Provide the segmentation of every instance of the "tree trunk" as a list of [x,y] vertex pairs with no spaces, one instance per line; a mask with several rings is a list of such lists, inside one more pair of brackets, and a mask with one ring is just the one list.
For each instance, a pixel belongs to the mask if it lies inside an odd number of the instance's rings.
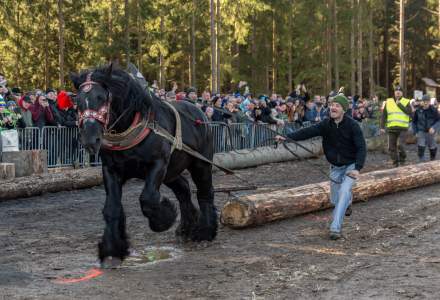
[[275,7],[272,12],[272,93],[276,93],[277,87],[277,61],[276,57],[277,55],[277,51],[276,46],[277,48],[276,39],[277,38],[276,31],[276,16]]
[[64,89],[65,84],[64,75],[64,52],[65,48],[64,35],[64,30],[65,24],[63,12],[63,0],[58,0],[58,10],[59,32],[59,84],[61,89]]
[[220,93],[221,91],[221,83],[220,70],[221,72],[220,63],[220,44],[219,42],[221,22],[221,11],[220,0],[217,0],[216,9],[216,60],[216,70],[217,74],[216,78],[217,82],[216,84],[218,92]]
[[363,95],[363,41],[362,20],[362,8],[363,0],[358,0],[358,53],[358,75],[357,79],[358,83],[358,93],[361,98]]
[[[327,64],[326,62],[327,69],[326,74],[327,72],[327,78],[326,91],[324,92],[328,93],[333,88],[332,69],[333,71],[332,64],[332,51],[331,30],[331,25],[330,18],[331,14],[327,14],[326,21],[326,50]],[[329,1],[331,0],[326,0],[327,13],[328,12],[330,11],[330,6]]]
[[356,94],[356,70],[355,49],[355,37],[356,39],[355,32],[355,0],[351,0],[351,11],[352,13],[351,18],[351,22],[350,43],[350,74],[351,72],[350,90],[351,94],[354,95]]
[[52,193],[61,191],[90,188],[102,184],[103,181],[101,168],[85,168],[87,169],[82,169],[56,173],[51,173],[40,175],[34,175],[20,178],[19,180],[15,179],[4,181],[0,185],[0,201],[4,200],[36,196],[51,192]]
[[216,40],[215,19],[215,5],[214,0],[210,0],[210,22],[211,44],[211,90],[213,94],[217,93],[218,92],[217,87],[217,78],[216,61],[217,63],[216,54]]
[[289,95],[293,90],[293,68],[292,63],[293,33],[293,0],[291,0],[290,3],[289,15],[288,20],[288,72],[288,81],[287,88]]
[[251,56],[252,60],[251,67],[251,75],[252,81],[251,86],[257,87],[257,51],[256,30],[256,18],[254,14],[252,17],[252,23],[251,44]]
[[383,44],[384,49],[384,53],[385,71],[385,87],[388,95],[390,93],[390,89],[389,82],[390,84],[390,79],[389,74],[390,76],[389,55],[389,51],[388,47],[389,41],[389,11],[390,0],[386,0],[385,7],[385,18],[384,39],[384,46]]
[[[49,86],[49,47],[48,43],[49,29],[49,22],[45,22],[44,33],[44,83],[44,87],[46,90]],[[46,20],[47,20],[51,19],[49,18],[50,6],[48,0],[46,0],[45,5],[45,16]]]
[[142,74],[142,24],[141,11],[140,0],[137,0],[136,2],[137,14],[137,39],[138,37],[137,44],[137,52],[138,56],[137,61],[138,69]]
[[[159,57],[159,86],[160,88],[164,88],[165,86],[165,79],[164,60],[162,50],[160,50]],[[160,19],[160,33],[161,39],[163,39],[164,27],[164,18],[161,14]]]
[[368,14],[369,22],[369,38],[368,42],[369,50],[369,95],[370,99],[372,98],[375,93],[374,71],[374,67],[373,42],[373,29],[374,31],[373,23],[373,19],[372,15],[373,15],[372,7],[371,6]]
[[333,0],[332,10],[333,12],[333,39],[332,37],[334,48],[334,62],[335,82],[335,88],[336,90],[340,88],[339,75],[339,58],[338,51],[339,43],[335,41],[338,41],[337,10],[337,0]]
[[399,28],[399,53],[400,67],[399,71],[400,81],[400,85],[403,91],[404,95],[406,94],[406,87],[405,56],[405,6],[405,2],[404,0],[400,0],[400,7]]
[[191,43],[191,50],[190,71],[190,85],[192,86],[196,86],[196,44],[195,25],[196,19],[195,15],[195,11],[197,7],[197,3],[195,2],[198,0],[193,0],[193,6],[191,16],[191,27],[190,31]]
[[128,68],[128,66],[130,62],[130,48],[129,29],[129,19],[130,15],[129,6],[129,0],[125,0],[124,5],[124,30],[125,36],[124,40],[125,48],[126,64]]
[[20,30],[17,30],[16,39],[16,61],[17,65],[15,69],[15,79],[17,83],[17,86],[20,86],[20,81],[21,83],[20,76],[20,72],[22,63],[21,60],[21,50],[22,52],[21,45],[21,19],[20,17],[21,9],[20,5],[21,1],[17,1],[16,23],[17,27]]
[[[287,189],[283,189],[270,192],[242,196],[229,201],[224,205],[221,215],[221,222],[228,227],[237,228],[243,228],[251,226],[260,225],[270,222],[332,207],[330,200],[330,186],[328,182],[323,182]],[[363,201],[375,197],[424,186],[440,182],[440,160],[426,163],[367,173],[361,176],[353,190],[353,202]]]

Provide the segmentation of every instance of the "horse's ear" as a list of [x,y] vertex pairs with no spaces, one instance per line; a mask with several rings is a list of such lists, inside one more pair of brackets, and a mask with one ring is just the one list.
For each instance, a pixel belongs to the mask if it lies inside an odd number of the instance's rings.
[[78,89],[80,85],[80,76],[78,74],[71,72],[69,75],[70,79],[72,82],[76,90],[77,89]]
[[106,76],[109,78],[111,78],[113,69],[113,62],[110,62],[110,63],[107,68],[106,71]]

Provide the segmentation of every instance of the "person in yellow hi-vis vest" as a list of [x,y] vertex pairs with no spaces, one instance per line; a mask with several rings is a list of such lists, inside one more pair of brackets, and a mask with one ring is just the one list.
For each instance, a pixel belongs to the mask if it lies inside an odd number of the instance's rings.
[[405,163],[406,157],[404,146],[404,140],[409,127],[412,110],[409,99],[403,97],[403,93],[400,87],[396,86],[394,94],[394,98],[388,98],[385,103],[383,110],[381,121],[381,133],[385,133],[385,127],[388,134],[388,144],[390,157],[394,166],[397,167],[401,164]]

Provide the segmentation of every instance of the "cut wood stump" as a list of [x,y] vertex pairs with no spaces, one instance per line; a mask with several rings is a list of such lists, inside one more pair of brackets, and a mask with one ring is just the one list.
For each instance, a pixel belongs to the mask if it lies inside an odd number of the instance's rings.
[[15,164],[15,176],[18,177],[29,176],[33,174],[40,174],[47,173],[48,168],[47,165],[47,150],[27,150],[23,151],[3,152],[2,155],[2,163],[11,163]]
[[[224,206],[221,213],[221,222],[225,225],[232,228],[243,228],[251,226],[260,225],[270,222],[329,208],[332,206],[330,202],[330,187],[329,182],[322,182],[320,183],[307,185],[293,188],[243,196],[228,201]],[[370,198],[433,184],[440,183],[440,160],[426,163],[385,170],[371,172],[361,175],[353,189],[353,202],[364,201]]]
[[15,177],[15,164],[11,163],[0,163],[0,180],[7,180],[14,179]]

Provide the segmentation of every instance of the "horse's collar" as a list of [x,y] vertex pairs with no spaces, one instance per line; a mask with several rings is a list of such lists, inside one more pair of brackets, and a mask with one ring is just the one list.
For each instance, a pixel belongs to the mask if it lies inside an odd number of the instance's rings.
[[119,151],[131,149],[143,141],[149,134],[151,130],[149,125],[154,122],[154,114],[151,112],[149,112],[147,117],[141,118],[141,114],[137,111],[131,125],[128,129],[121,133],[117,133],[109,131],[104,133],[102,147],[105,149],[115,151]]

